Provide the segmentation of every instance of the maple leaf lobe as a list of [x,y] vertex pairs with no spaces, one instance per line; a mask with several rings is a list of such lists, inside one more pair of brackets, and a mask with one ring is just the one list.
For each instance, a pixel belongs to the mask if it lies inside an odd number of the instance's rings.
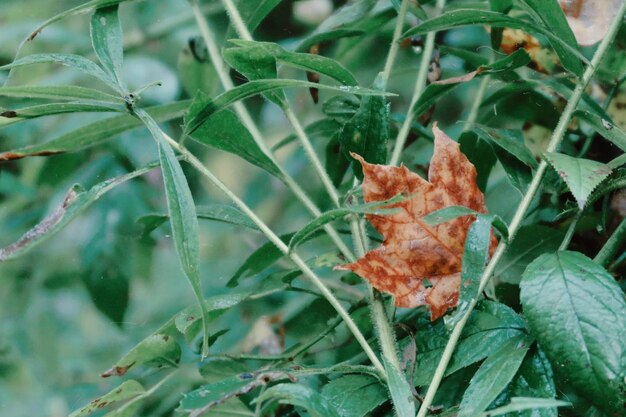
[[[393,214],[379,215],[371,214],[367,216],[370,222],[384,237],[384,243],[353,263],[341,266],[336,269],[350,270],[371,282],[374,287],[395,296],[396,307],[414,307],[425,304],[430,306],[432,320],[442,316],[448,308],[456,306],[459,292],[461,265],[465,240],[474,216],[465,216],[434,226],[428,225],[421,219],[430,213],[448,206],[464,206],[482,213],[486,213],[484,198],[476,183],[476,169],[460,151],[458,144],[448,137],[434,124],[433,129],[435,137],[435,147],[429,170],[427,181],[405,167],[370,164],[358,155],[352,154],[363,166],[364,179],[362,187],[365,202],[385,201],[399,194],[411,196],[404,200],[385,207],[398,209]],[[492,234],[492,248],[497,244]]]

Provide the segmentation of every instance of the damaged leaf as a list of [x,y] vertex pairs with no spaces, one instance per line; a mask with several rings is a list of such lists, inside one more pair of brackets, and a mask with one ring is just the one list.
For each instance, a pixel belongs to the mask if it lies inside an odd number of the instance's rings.
[[[429,171],[429,182],[403,167],[368,164],[359,155],[354,155],[362,164],[364,173],[363,192],[365,202],[384,201],[400,193],[411,197],[387,207],[401,209],[392,215],[369,215],[369,221],[385,237],[383,245],[369,252],[356,262],[338,267],[342,270],[351,270],[371,282],[377,289],[394,295],[396,306],[403,307],[430,306],[432,321],[442,316],[448,308],[456,306],[458,301],[462,260],[466,237],[474,216],[463,216],[442,224],[430,227],[422,218],[428,214],[448,206],[464,206],[480,213],[486,213],[484,198],[476,183],[476,169],[460,151],[459,146],[435,125],[433,129],[435,136],[435,148]],[[490,249],[494,248],[496,241],[492,233]]]
[[598,42],[606,36],[611,22],[622,0],[559,0],[559,3],[566,17],[568,23],[577,40],[580,45],[592,45]]

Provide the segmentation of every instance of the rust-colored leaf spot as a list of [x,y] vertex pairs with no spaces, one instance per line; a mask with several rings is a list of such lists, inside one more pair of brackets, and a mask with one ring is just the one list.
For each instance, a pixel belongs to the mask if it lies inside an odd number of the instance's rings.
[[127,366],[115,366],[104,372],[100,375],[101,377],[106,378],[113,376],[122,376],[126,374],[128,370],[132,367],[134,363],[131,364]]
[[[350,270],[368,280],[375,288],[394,295],[396,306],[403,307],[430,306],[432,320],[439,318],[449,309],[458,303],[462,259],[467,232],[473,220],[473,216],[465,216],[434,226],[427,225],[422,218],[432,212],[450,206],[464,206],[482,213],[486,213],[484,198],[476,183],[476,169],[461,152],[458,145],[434,124],[435,143],[434,154],[431,161],[427,181],[403,166],[399,167],[369,164],[357,155],[352,155],[361,162],[364,174],[363,193],[365,202],[385,201],[398,194],[410,195],[409,198],[388,207],[400,209],[393,214],[377,215],[368,215],[368,219],[384,238],[383,244],[353,263],[336,267],[342,270]],[[492,234],[492,251],[497,242]]]

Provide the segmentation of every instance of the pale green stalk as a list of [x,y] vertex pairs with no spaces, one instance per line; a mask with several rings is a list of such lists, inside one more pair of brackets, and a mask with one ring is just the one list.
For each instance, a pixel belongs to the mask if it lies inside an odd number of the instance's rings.
[[[598,66],[620,27],[626,10],[626,2],[623,2],[607,34],[598,47],[589,66],[585,70],[582,78],[578,83],[563,112],[553,133],[546,152],[552,152],[556,150],[561,142],[574,112],[583,94],[586,87],[592,78]],[[448,341],[422,404],[416,417],[425,417],[437,391],[464,327],[470,315],[478,300],[478,296],[471,301],[466,312],[454,328]],[[509,242],[513,240],[519,228],[532,201],[539,190],[542,178],[547,166],[547,162],[542,160],[525,195],[520,204],[509,226]],[[507,243],[501,242],[498,246],[493,256],[481,277],[477,296],[484,290],[507,247]]]
[[[389,165],[398,165],[413,119],[412,115],[416,104],[425,88],[427,79],[428,71],[434,48],[434,44],[436,33],[431,31],[427,35],[424,47],[413,94],[406,117],[398,133],[395,143],[391,159]],[[441,12],[445,4],[446,0],[437,0],[436,6],[437,14]]]
[[626,238],[626,217],[620,223],[611,236],[595,257],[594,261],[603,266],[606,267],[617,252],[620,248]]
[[399,10],[396,24],[393,35],[392,40],[385,65],[383,72],[383,89],[386,89],[387,83],[390,77],[391,73],[399,47],[399,42],[407,12],[409,0],[403,0]]

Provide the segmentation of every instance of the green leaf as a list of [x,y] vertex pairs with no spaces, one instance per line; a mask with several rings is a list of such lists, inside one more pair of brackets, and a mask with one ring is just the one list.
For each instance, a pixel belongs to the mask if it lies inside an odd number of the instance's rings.
[[70,100],[90,100],[106,102],[118,104],[123,104],[124,100],[121,97],[108,94],[95,89],[76,86],[61,86],[18,86],[0,87],[0,96],[5,97],[35,99]]
[[375,378],[365,375],[348,375],[335,379],[326,384],[322,390],[322,396],[331,407],[336,410],[340,417],[363,417],[388,400],[388,393],[384,386]]
[[[256,29],[265,18],[274,8],[280,4],[281,0],[235,0],[235,5],[242,19],[250,33],[253,34]],[[236,37],[236,33],[234,28],[230,27],[227,34],[226,39],[230,39]]]
[[[526,414],[521,412],[530,410],[535,411],[539,411],[542,409],[553,409],[556,407],[567,407],[572,405],[568,402],[547,398],[537,398],[517,397],[513,397],[507,405],[493,409],[483,413],[479,414],[479,417],[493,417],[511,413],[519,413],[515,416],[525,416]],[[543,414],[531,414],[534,416],[538,416]]]
[[387,384],[393,403],[396,414],[399,417],[414,417],[416,413],[415,406],[415,400],[410,386],[404,374],[394,366],[386,361],[386,358],[384,358],[385,371],[388,377]]
[[[305,127],[305,132],[309,138],[313,141],[320,139],[331,138],[342,126],[334,120],[329,118],[325,118],[316,121],[310,124]],[[289,144],[297,140],[297,135],[294,133],[289,135],[276,144],[272,146],[272,151],[276,151]]]
[[[387,153],[387,144],[389,137],[389,104],[385,98],[380,96],[369,96],[362,99],[360,107],[355,114],[343,128],[339,137],[341,148],[347,158],[352,161],[353,171],[358,178],[363,178],[361,164],[349,155],[354,152],[364,158],[368,163],[381,164],[386,163]],[[379,76],[374,83],[374,88],[381,89],[383,80]]]
[[10,121],[23,121],[29,119],[53,115],[68,113],[91,112],[125,112],[124,105],[107,102],[100,102],[90,101],[88,102],[75,102],[53,103],[38,105],[0,112],[0,118]]
[[[141,121],[129,115],[120,115],[91,123],[62,135],[45,143],[28,146],[0,153],[0,161],[16,159],[33,156],[39,156],[55,154],[66,152],[73,152],[95,146],[113,138],[117,134],[142,126]],[[169,104],[151,107],[144,110],[154,119],[160,122],[182,117],[184,111],[188,108],[190,101],[186,100]]]
[[189,41],[188,46],[179,55],[177,65],[178,77],[188,95],[193,97],[199,90],[209,95],[214,95],[220,86],[217,72],[214,66],[208,64],[208,52],[206,52],[206,47],[201,37],[194,37]]
[[327,76],[347,86],[355,86],[359,84],[353,74],[340,63],[333,59],[320,55],[305,53],[295,53],[286,51],[277,57],[278,62],[288,66],[292,66],[298,68],[319,73]]
[[59,54],[32,54],[16,60],[8,65],[0,66],[0,70],[5,70],[27,65],[43,63],[56,63],[70,67],[97,78],[109,86],[116,91],[120,91],[117,84],[114,79],[95,63],[92,61],[79,55]]
[[[532,10],[538,19],[542,21],[546,28],[562,41],[567,44],[570,48],[578,50],[578,44],[575,36],[557,0],[523,0]],[[557,42],[551,39],[551,43],[555,51],[558,55],[564,67],[576,75],[581,77],[583,68],[579,58],[571,54],[571,49],[563,47],[562,42]]]
[[582,254],[568,251],[561,251],[553,254],[544,254],[530,264],[523,275],[520,298],[531,331],[550,360],[557,373],[561,374],[576,391],[590,402],[610,415],[618,415],[623,409],[623,394],[626,384],[624,380],[626,365],[626,304],[620,287],[606,270]]
[[126,374],[131,367],[135,367],[141,365],[145,365],[153,367],[171,366],[175,367],[179,363],[181,355],[181,349],[178,343],[171,336],[164,334],[153,334],[143,340],[132,349],[113,366],[108,370],[101,374],[102,377],[121,376]]
[[626,152],[626,132],[623,130],[610,119],[606,119],[598,114],[582,110],[577,110],[572,117],[577,117],[583,120],[587,123],[598,133],[618,147],[623,151]]
[[346,124],[353,118],[360,106],[360,100],[356,97],[339,95],[332,97],[323,103],[322,107],[322,111],[330,118],[341,124]]
[[561,39],[549,29],[534,24],[534,23],[511,17],[502,13],[487,10],[469,9],[456,9],[430,19],[410,29],[401,36],[405,38],[434,31],[439,31],[471,25],[487,25],[498,28],[503,27],[507,28],[520,29],[528,32],[541,34],[549,38],[553,46],[558,45],[558,53],[564,53],[566,51],[574,57],[588,64],[589,62],[581,53],[578,48],[573,46]]
[[619,189],[626,188],[626,169],[620,168],[621,169],[616,169],[614,173],[605,181],[598,186],[593,192],[589,198],[588,203],[589,205],[594,203],[600,198],[605,195],[611,192]]
[[117,186],[131,179],[141,175],[158,166],[156,163],[151,163],[142,168],[127,174],[110,179],[95,185],[90,190],[86,191],[79,185],[74,185],[68,192],[63,199],[60,205],[50,214],[15,242],[4,248],[0,249],[0,262],[14,259],[27,253],[38,245],[42,243],[62,229],[86,209],[103,195]]
[[[325,169],[335,187],[340,187],[346,172],[351,164],[349,160],[346,158],[341,150],[341,146],[339,138],[342,132],[338,132],[328,142],[325,148]],[[339,125],[337,130],[341,128]]]
[[87,405],[71,413],[69,417],[83,417],[114,403],[131,399],[140,395],[146,392],[142,385],[138,382],[134,380],[127,380],[106,394],[93,400]]
[[486,409],[506,387],[509,382],[513,379],[525,356],[532,341],[527,335],[521,335],[512,338],[486,359],[472,378],[460,404],[460,411],[457,417],[472,417]]
[[478,216],[470,227],[465,241],[462,261],[461,282],[459,294],[458,313],[464,314],[471,301],[480,296],[478,291],[481,277],[486,265],[491,241],[491,226],[493,217],[485,216]]
[[[281,170],[268,155],[263,152],[256,143],[246,127],[241,123],[236,115],[228,109],[226,109],[212,115],[189,136],[199,143],[237,155],[245,160],[279,178],[283,177]],[[202,96],[202,105],[210,105],[210,98],[207,96]],[[203,93],[199,92],[195,99],[198,100]],[[198,103],[193,103],[191,111]]]
[[422,220],[426,224],[434,226],[463,216],[472,215],[478,218],[481,217],[485,218],[499,233],[505,240],[508,239],[508,227],[504,221],[499,216],[486,214],[478,212],[463,206],[450,206],[434,211],[423,217]]
[[126,86],[122,78],[123,46],[123,37],[122,30],[118,15],[119,4],[97,8],[92,16],[90,24],[91,39],[94,50],[98,58],[104,69],[112,79],[116,80],[119,91],[126,91]]
[[542,254],[556,251],[559,247],[565,233],[559,230],[540,225],[528,225],[523,227],[516,233],[515,237],[507,248],[496,268],[495,274],[500,281],[512,284],[519,284],[522,274],[528,265],[532,261]]
[[376,214],[381,215],[394,213],[395,209],[385,209],[385,206],[391,205],[404,199],[401,194],[385,201],[380,201],[343,208],[332,209],[322,214],[318,217],[311,221],[301,229],[293,235],[289,243],[290,250],[294,250],[299,244],[310,238],[312,234],[328,223],[351,214]]
[[[510,339],[525,334],[525,321],[511,309],[505,305],[489,301],[481,301],[471,315],[460,337],[457,347],[445,372],[446,376],[490,356]],[[448,331],[444,323],[440,321],[435,323],[428,324],[426,328],[418,329],[416,340],[417,347],[416,368],[420,371],[415,373],[414,382],[415,386],[424,386],[430,383],[449,337]]]
[[320,394],[311,388],[304,385],[292,383],[284,383],[273,386],[265,391],[254,400],[255,402],[272,401],[276,400],[281,404],[289,404],[306,409],[311,417],[340,417],[334,408],[330,406]]
[[575,198],[580,209],[585,207],[588,198],[596,187],[606,178],[612,173],[611,168],[602,163],[591,160],[581,158],[577,158],[557,153],[545,153],[546,158],[564,181]]
[[209,104],[203,107],[199,106],[190,110],[185,122],[185,132],[188,136],[197,129],[212,115],[228,107],[238,101],[252,96],[279,89],[288,88],[316,88],[342,92],[348,94],[363,95],[388,96],[393,94],[359,87],[343,86],[338,87],[298,80],[279,79],[269,80],[254,80],[227,91],[218,96]]
[[478,124],[473,124],[471,130],[481,138],[511,155],[529,168],[536,169],[539,165],[530,151],[524,144],[524,138],[521,132],[517,130],[501,129],[497,129]]
[[157,143],[168,209],[174,244],[183,270],[193,290],[202,313],[204,333],[202,353],[204,357],[208,352],[208,320],[204,306],[204,301],[199,270],[199,228],[194,201],[185,176],[172,148],[166,141],[158,125],[147,113],[140,109],[135,109],[136,114],[145,124]]

